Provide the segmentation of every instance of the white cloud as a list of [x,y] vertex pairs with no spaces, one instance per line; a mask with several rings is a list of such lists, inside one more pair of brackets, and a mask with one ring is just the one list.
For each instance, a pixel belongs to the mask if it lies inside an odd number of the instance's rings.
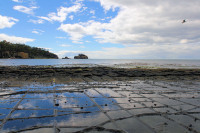
[[[78,42],[84,37],[89,35],[94,37],[98,42],[103,43],[116,43],[125,45],[148,44],[161,44],[159,45],[167,44],[171,44],[188,43],[183,40],[189,40],[194,42],[199,40],[200,32],[200,15],[199,17],[200,8],[197,6],[200,5],[200,1],[196,0],[186,1],[188,0],[178,1],[175,2],[171,0],[165,1],[154,1],[154,2],[147,0],[94,0],[101,3],[105,10],[107,10],[119,8],[119,11],[116,17],[112,18],[109,23],[103,23],[91,21],[84,23],[67,24],[63,24],[57,29],[65,32],[69,35],[71,40]],[[183,24],[181,23],[184,18],[187,22]]]
[[175,45],[150,45],[144,44],[146,45],[140,45],[128,47],[120,48],[113,47],[111,48],[103,48],[103,50],[95,51],[60,51],[56,53],[60,57],[71,55],[72,57],[80,53],[86,54],[91,59],[169,59],[169,58],[173,59],[182,58],[182,59],[186,58],[190,59],[191,58],[195,59],[199,59],[200,55],[199,50],[200,52],[200,45],[198,44],[193,44],[189,45],[185,44]]
[[63,47],[71,47],[73,45],[65,44],[63,44],[59,46]]
[[181,42],[179,43],[185,44],[183,43],[188,43],[188,39],[183,39],[179,41]]
[[12,27],[15,23],[19,21],[19,20],[11,17],[3,16],[0,15],[0,29],[8,28]]
[[11,36],[4,34],[0,34],[0,41],[1,41],[5,40],[12,43],[22,43],[33,42],[35,39],[21,37]]
[[72,20],[75,18],[73,17],[75,16],[71,15],[68,17]]
[[61,25],[58,29],[58,30],[62,30],[66,32],[71,36],[71,40],[76,41],[77,40],[78,41],[83,37],[85,33],[84,28],[82,25],[76,24],[71,25],[73,24],[64,24],[66,25],[62,24]]
[[82,38],[86,35],[94,35],[99,32],[101,32],[101,31],[105,25],[98,22],[90,21],[86,23],[70,24],[61,24],[61,26],[57,29],[65,32],[66,32],[71,36],[70,39],[77,43],[78,42],[80,42]]
[[31,22],[35,24],[43,24],[44,22],[45,21],[41,19],[35,20],[31,19],[27,22]]
[[39,29],[35,29],[31,32],[35,34],[41,35],[44,31]]
[[58,39],[66,39],[66,37],[55,37]]
[[22,3],[24,1],[22,0],[12,0],[13,2]]
[[84,11],[88,9],[88,7],[83,7],[83,10],[81,11]]
[[[68,15],[69,14],[73,12],[77,12],[81,9],[82,5],[80,3],[76,3],[76,4],[70,7],[61,7],[57,9],[57,13],[53,12],[48,14],[48,17],[39,16],[39,18],[46,20],[51,22],[54,21],[64,22],[66,19]],[[72,18],[73,17],[69,18],[72,19]]]
[[39,32],[34,30],[33,29],[32,33],[37,34],[39,34]]
[[[198,5],[200,5],[200,1],[196,0],[186,1],[188,0],[176,1],[171,0],[163,1],[154,1],[154,2],[147,0],[93,0],[100,2],[106,11],[111,10],[115,11],[118,7],[118,12],[116,16],[110,19],[110,21],[106,23],[96,22],[98,21],[81,22],[73,24],[61,24],[58,29],[67,33],[72,41],[79,42],[86,36],[91,36],[97,41],[101,43],[111,43],[122,44],[125,48],[118,48],[114,47],[110,48],[104,48],[98,51],[61,51],[57,54],[66,55],[70,54],[84,53],[91,58],[124,58],[122,59],[131,58],[158,58],[175,58],[193,58],[198,59],[200,56],[200,17],[199,15],[200,9]],[[181,23],[184,18],[187,22],[183,24]]]
[[18,11],[21,12],[28,14],[34,14],[33,10],[39,8],[35,6],[27,7],[19,5],[18,6],[14,6],[13,9]]
[[91,10],[90,13],[94,15],[95,15],[95,10]]
[[51,18],[40,16],[37,17],[43,20],[49,21],[53,21],[50,19]]

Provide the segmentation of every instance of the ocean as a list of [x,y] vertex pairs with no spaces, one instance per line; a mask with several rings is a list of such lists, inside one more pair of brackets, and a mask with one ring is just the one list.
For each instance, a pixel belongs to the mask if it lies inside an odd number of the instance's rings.
[[85,60],[81,59],[0,59],[0,66],[18,66],[22,65],[33,66],[48,65],[56,67],[85,67],[104,66],[122,68],[140,68],[138,67],[145,68],[196,68],[200,69],[200,60],[192,60],[172,59],[83,59]]

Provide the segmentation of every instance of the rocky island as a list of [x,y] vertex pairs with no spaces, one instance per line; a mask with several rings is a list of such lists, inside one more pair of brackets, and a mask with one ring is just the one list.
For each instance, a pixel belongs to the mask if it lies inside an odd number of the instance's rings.
[[1,41],[0,44],[0,58],[4,58],[5,59],[9,58],[14,59],[58,59],[58,57],[57,55],[46,50],[42,48],[32,47],[29,46],[24,44],[16,44],[5,41]]
[[70,59],[70,58],[66,56],[67,57],[61,58],[64,59]]
[[79,54],[78,56],[74,56],[74,59],[88,59],[88,56],[87,56],[83,54]]

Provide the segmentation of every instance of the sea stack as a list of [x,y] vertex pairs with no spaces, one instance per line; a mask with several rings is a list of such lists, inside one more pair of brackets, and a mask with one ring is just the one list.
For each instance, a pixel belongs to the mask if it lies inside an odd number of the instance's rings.
[[70,59],[70,58],[66,56],[67,57],[61,58],[64,59]]
[[88,59],[88,56],[87,56],[83,54],[79,54],[78,56],[74,56],[74,59]]

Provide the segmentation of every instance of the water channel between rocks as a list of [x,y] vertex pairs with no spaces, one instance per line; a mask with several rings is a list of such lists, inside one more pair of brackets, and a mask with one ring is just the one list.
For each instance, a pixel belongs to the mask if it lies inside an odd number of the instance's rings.
[[50,83],[34,82],[28,82],[15,85],[16,84],[9,85],[9,80],[6,86],[6,82],[1,82],[0,91],[0,133],[8,132],[55,133],[59,132],[63,133],[74,132],[80,133],[83,132],[94,133],[98,132],[105,133],[123,133],[127,132],[132,133],[156,133],[160,132],[171,133],[195,133],[200,132],[200,82],[196,81],[164,81],[142,80],[136,80],[132,81],[123,81],[101,82],[86,82],[58,84],[55,81]]

